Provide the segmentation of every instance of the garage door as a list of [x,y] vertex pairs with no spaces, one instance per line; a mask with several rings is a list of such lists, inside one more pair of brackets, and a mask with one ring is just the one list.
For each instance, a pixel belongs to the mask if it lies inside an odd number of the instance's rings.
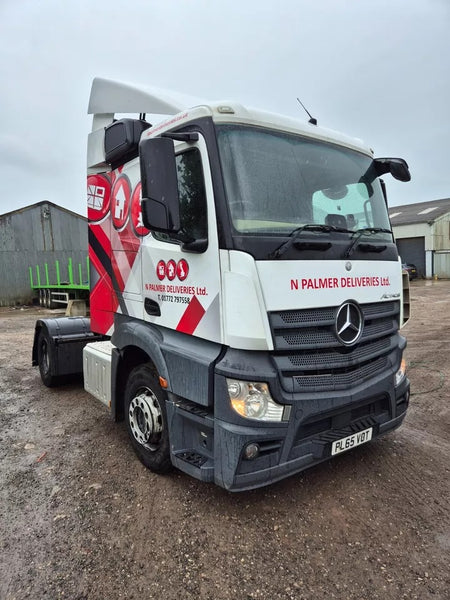
[[415,265],[418,271],[420,277],[425,275],[425,237],[418,237],[416,238],[411,238],[397,239],[396,241],[399,253],[403,263],[411,263]]

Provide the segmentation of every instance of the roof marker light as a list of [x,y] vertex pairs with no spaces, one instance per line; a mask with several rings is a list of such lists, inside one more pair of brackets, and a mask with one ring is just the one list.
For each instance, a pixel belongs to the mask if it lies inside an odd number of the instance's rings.
[[233,108],[229,106],[222,105],[217,107],[217,111],[222,114],[234,114],[234,112],[235,112]]

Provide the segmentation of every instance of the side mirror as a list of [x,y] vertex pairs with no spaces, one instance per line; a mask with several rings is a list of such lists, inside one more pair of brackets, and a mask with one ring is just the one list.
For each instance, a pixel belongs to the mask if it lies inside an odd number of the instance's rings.
[[374,160],[377,176],[381,176],[386,173],[390,173],[396,179],[400,181],[407,182],[411,180],[411,177],[408,165],[404,159],[398,158],[378,158]]
[[174,146],[173,141],[168,138],[152,138],[141,141],[139,148],[142,191],[142,200],[141,204],[143,221],[144,226],[153,231],[175,235],[180,229],[180,212],[177,175]]

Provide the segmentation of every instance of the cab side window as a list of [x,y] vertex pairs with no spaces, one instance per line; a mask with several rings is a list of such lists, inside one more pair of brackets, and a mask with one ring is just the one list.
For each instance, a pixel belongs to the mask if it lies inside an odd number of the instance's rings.
[[[178,190],[180,206],[180,218],[182,239],[191,240],[207,239],[207,209],[206,194],[200,150],[194,148],[176,155],[176,165],[178,180]],[[154,237],[163,241],[174,243],[179,243],[180,239],[177,237],[172,238],[168,234],[157,232],[151,232]]]
[[181,231],[186,237],[194,239],[207,239],[207,210],[206,195],[202,165],[200,151],[195,148],[176,155],[176,163],[178,178],[178,188],[180,203],[180,211]]

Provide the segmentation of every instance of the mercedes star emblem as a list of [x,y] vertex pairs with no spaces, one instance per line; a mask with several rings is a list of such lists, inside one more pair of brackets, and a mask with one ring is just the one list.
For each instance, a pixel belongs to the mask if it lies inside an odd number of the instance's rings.
[[348,301],[342,304],[337,311],[335,323],[336,331],[336,335],[338,339],[343,345],[350,346],[358,342],[362,334],[363,328],[363,316],[359,307],[355,302]]

